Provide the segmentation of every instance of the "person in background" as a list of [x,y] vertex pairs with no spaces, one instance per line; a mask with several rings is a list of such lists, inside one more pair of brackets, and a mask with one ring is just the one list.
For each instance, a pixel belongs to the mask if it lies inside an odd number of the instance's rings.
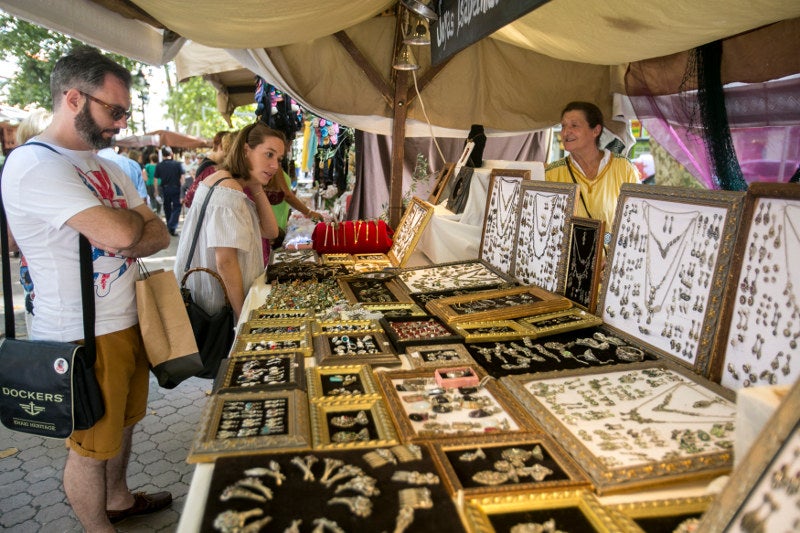
[[159,188],[162,194],[164,213],[169,234],[173,236],[177,236],[177,228],[181,211],[180,195],[181,187],[184,181],[184,172],[182,164],[180,162],[173,160],[173,153],[170,147],[166,146],[162,148],[162,156],[163,160],[156,165],[154,176],[158,180]]
[[126,126],[130,113],[131,73],[95,49],[81,46],[56,61],[50,83],[54,111],[52,123],[34,140],[47,146],[23,145],[10,155],[2,182],[2,194],[10,227],[28,263],[36,288],[36,306],[31,328],[33,339],[76,343],[84,337],[78,245],[80,233],[86,236],[93,248],[94,288],[96,315],[96,362],[94,370],[102,392],[106,414],[92,428],[73,432],[67,441],[68,451],[63,478],[66,497],[86,532],[114,533],[113,523],[131,516],[155,512],[169,506],[173,497],[167,492],[153,494],[131,493],[126,479],[134,425],[146,415],[149,383],[149,368],[138,324],[134,285],[137,278],[136,258],[148,256],[168,246],[170,240],[164,225],[142,201],[131,181],[119,167],[98,156],[95,151],[111,146],[113,136]]
[[622,183],[639,183],[639,173],[635,166],[626,158],[599,147],[599,139],[604,127],[602,111],[595,105],[588,102],[569,102],[561,113],[561,136],[563,147],[570,155],[547,166],[544,177],[547,181],[578,184],[580,194],[576,202],[578,216],[604,220],[607,233],[611,230],[620,189]]
[[193,153],[187,153],[183,157],[184,179],[181,189],[181,202],[183,205],[186,192],[192,186],[197,166],[196,157]]
[[149,155],[149,161],[144,167],[143,171],[145,176],[145,183],[149,198],[151,208],[159,215],[161,211],[161,202],[159,199],[159,193],[155,177],[155,169],[158,162],[158,154],[154,152]]
[[234,137],[234,133],[227,131],[220,131],[215,134],[212,143],[212,149],[198,165],[192,184],[188,187],[184,196],[183,203],[187,208],[191,207],[195,192],[200,182],[210,175],[216,172],[216,165],[223,160],[230,146],[231,141]]
[[[203,203],[213,186],[217,184],[207,206],[205,216],[199,231],[196,250],[191,260],[191,267],[203,267],[216,271],[221,277],[237,320],[241,313],[246,293],[257,277],[263,273],[262,238],[272,239],[278,236],[278,226],[272,209],[263,188],[276,175],[282,176],[280,162],[286,151],[286,139],[282,133],[259,122],[242,129],[217,171],[201,182],[197,190],[195,199],[185,218],[184,227],[177,249],[174,271],[178,281],[182,279]],[[224,307],[224,296],[218,282],[210,275],[198,273],[189,276],[186,283],[196,303],[211,315]]]
[[[35,136],[41,133],[50,123],[52,119],[52,113],[43,109],[36,109],[23,119],[18,126],[16,133],[16,142],[18,146],[22,145]],[[35,296],[34,289],[27,262],[24,255],[20,254],[20,283],[23,288],[25,305],[25,318],[27,337],[31,338],[31,325],[34,312],[34,300]],[[19,248],[11,232],[9,232],[9,246],[11,251],[19,254]]]
[[112,146],[97,151],[99,156],[112,162],[118,166],[128,175],[135,187],[140,197],[147,202],[148,195],[142,173],[140,164],[126,156],[116,152]]
[[322,221],[325,217],[320,213],[312,210],[294,194],[291,188],[291,177],[282,169],[264,188],[275,215],[279,228],[279,236],[271,242],[264,242],[264,254],[265,264],[269,263],[270,248],[276,248],[280,246],[286,234],[286,228],[291,207],[313,221]]

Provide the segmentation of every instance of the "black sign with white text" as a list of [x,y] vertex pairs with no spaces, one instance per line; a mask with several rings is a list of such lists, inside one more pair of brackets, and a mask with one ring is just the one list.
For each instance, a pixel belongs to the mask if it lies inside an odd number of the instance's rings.
[[549,0],[439,0],[433,4],[438,4],[438,20],[430,23],[431,37],[431,56],[432,64],[436,65],[468,46],[489,35],[495,31],[547,2]]

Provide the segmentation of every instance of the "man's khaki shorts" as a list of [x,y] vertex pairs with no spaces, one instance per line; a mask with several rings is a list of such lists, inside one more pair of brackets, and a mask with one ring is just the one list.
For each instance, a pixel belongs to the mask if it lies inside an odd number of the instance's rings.
[[115,456],[120,450],[122,443],[123,428],[133,425],[145,416],[149,389],[149,367],[138,324],[130,328],[109,334],[96,337],[97,356],[94,368],[105,401],[105,415],[89,430],[76,430],[67,440],[67,446],[80,455],[100,460],[106,460]]

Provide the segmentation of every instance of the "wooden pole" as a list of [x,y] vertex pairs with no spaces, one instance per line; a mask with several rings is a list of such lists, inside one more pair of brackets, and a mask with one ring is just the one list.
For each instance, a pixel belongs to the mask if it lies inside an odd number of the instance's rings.
[[403,175],[404,143],[406,130],[407,104],[406,98],[409,76],[409,71],[396,71],[394,101],[392,139],[392,152],[390,182],[389,213],[389,225],[393,228],[397,228],[403,213],[402,199],[403,189]]

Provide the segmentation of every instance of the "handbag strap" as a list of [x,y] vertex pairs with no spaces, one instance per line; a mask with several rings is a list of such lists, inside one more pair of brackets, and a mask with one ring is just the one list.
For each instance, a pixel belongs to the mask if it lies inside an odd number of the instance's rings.
[[[578,190],[580,198],[584,208],[588,214],[589,218],[594,218],[589,210],[584,198],[582,191],[579,184],[579,189]],[[578,186],[578,183],[575,177],[569,161],[569,157],[565,158],[567,167],[571,178],[573,182]]]
[[226,177],[219,180],[212,185],[211,186],[209,191],[204,200],[198,217],[194,234],[187,258],[186,264],[184,268],[184,274],[191,268],[191,262],[193,258],[206,210],[207,206],[216,186],[223,181],[231,178]]
[[[87,238],[79,233],[79,249],[81,293],[83,313],[84,345],[87,365],[92,366],[96,358],[95,323],[96,315],[93,288],[93,281],[94,275],[91,246]],[[13,297],[11,285],[10,262],[9,256],[10,252],[9,245],[7,220],[2,197],[2,189],[0,186],[0,250],[2,254],[2,265],[6,338],[15,339],[15,321],[13,309]],[[35,145],[44,147],[59,155],[63,155],[52,147],[44,143],[33,141],[29,141],[21,146]],[[0,183],[2,180],[2,171],[0,171]]]

